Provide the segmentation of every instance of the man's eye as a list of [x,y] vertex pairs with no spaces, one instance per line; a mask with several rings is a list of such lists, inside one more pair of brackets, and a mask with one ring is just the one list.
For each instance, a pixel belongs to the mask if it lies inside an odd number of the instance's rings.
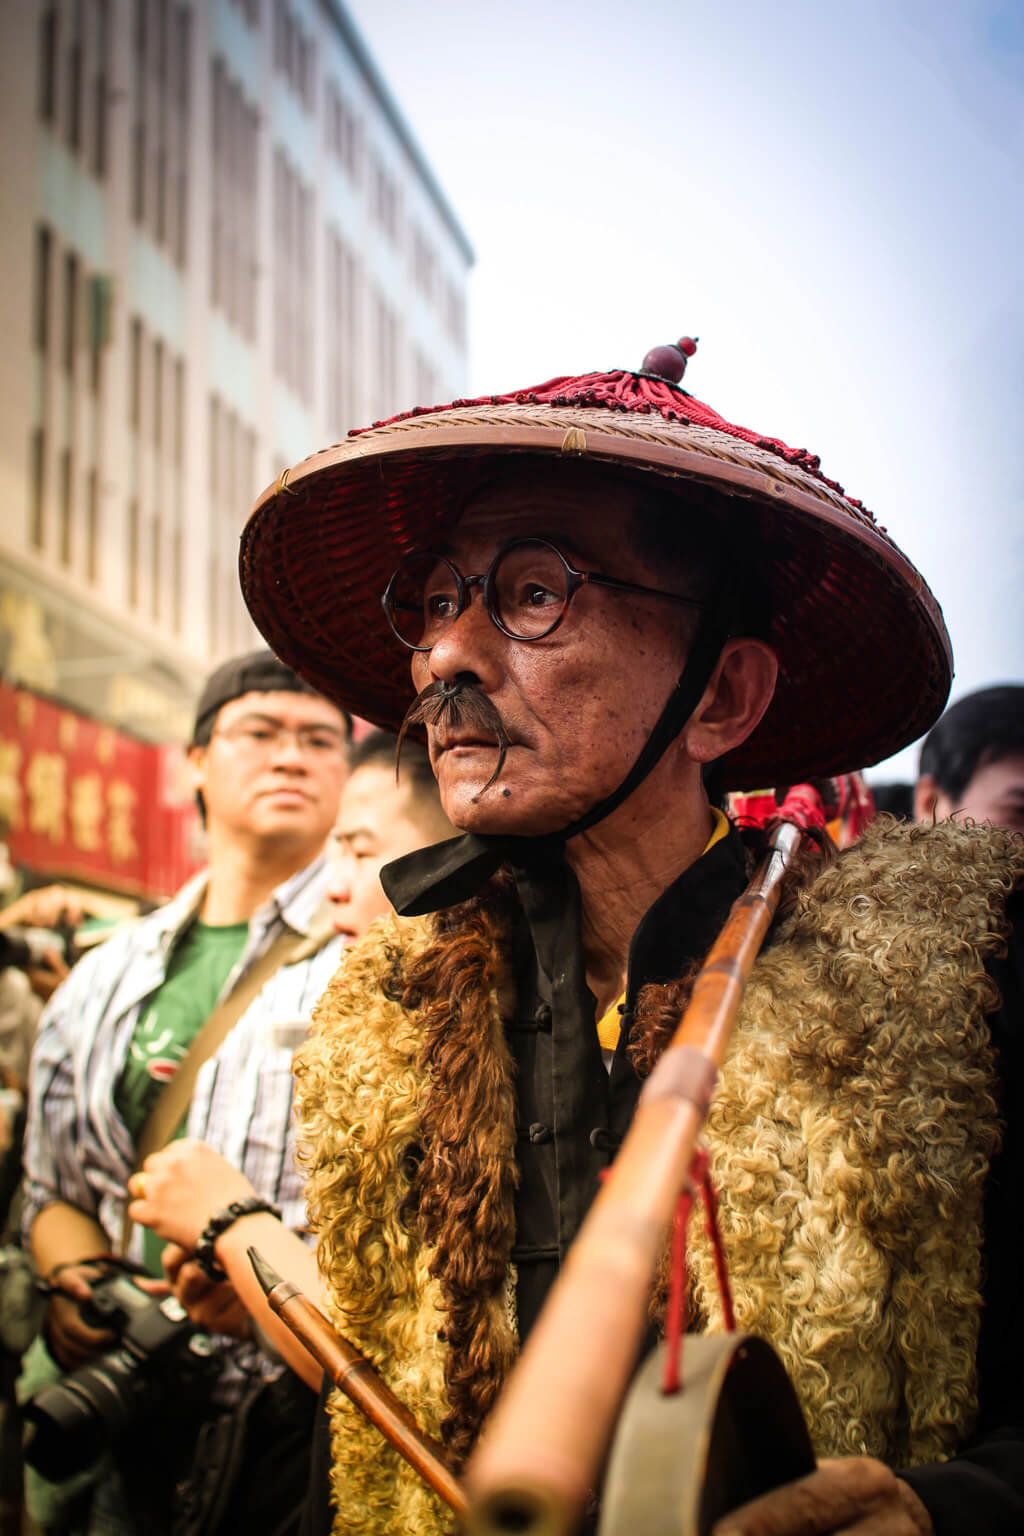
[[526,608],[535,608],[561,602],[561,598],[547,586],[540,582],[534,581],[524,581],[521,586],[517,596],[518,606]]
[[424,601],[424,611],[428,622],[444,621],[454,615],[457,605],[457,601],[455,595],[449,592],[436,592],[426,594]]
[[335,737],[324,734],[312,734],[303,738],[303,746],[317,752],[326,752],[337,751],[340,747],[340,743]]
[[277,732],[267,727],[261,727],[253,726],[245,729],[242,733],[245,738],[255,742],[266,742],[275,739]]

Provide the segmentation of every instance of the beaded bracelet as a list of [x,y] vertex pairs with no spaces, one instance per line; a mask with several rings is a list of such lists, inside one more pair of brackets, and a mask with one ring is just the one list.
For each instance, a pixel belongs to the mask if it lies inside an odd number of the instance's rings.
[[215,1253],[216,1239],[239,1219],[247,1215],[266,1212],[281,1220],[281,1210],[271,1202],[257,1195],[253,1195],[233,1202],[213,1215],[201,1233],[193,1256],[206,1277],[215,1283],[227,1279],[226,1272],[217,1260]]

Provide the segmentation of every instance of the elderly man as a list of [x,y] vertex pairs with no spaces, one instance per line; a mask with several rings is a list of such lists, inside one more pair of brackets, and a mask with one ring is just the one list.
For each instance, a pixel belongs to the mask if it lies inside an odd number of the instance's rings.
[[[387,423],[303,464],[260,500],[243,538],[242,581],[255,620],[277,651],[328,695],[381,724],[425,731],[446,814],[465,835],[390,866],[383,883],[405,919],[351,951],[319,1008],[296,1090],[313,1220],[334,1317],[460,1462],[467,1456],[579,1228],[693,976],[746,877],[745,847],[707,793],[798,781],[877,761],[920,733],[940,710],[949,684],[949,643],[931,593],[882,530],[803,452],[733,425],[673,384],[643,372],[585,376]],[[730,1531],[882,1533],[1018,1529],[1023,1518],[1020,1265],[1012,1238],[1022,1155],[1012,1127],[999,1151],[997,1111],[1019,1099],[1018,974],[999,960],[1008,894],[1024,874],[1024,853],[1009,835],[952,828],[882,830],[795,892],[754,977],[708,1125],[739,1324],[773,1342],[791,1371],[822,1467],[729,1520]],[[329,1402],[335,1531],[433,1531],[445,1524],[438,1504],[337,1393]],[[692,1255],[691,1328],[721,1326],[709,1256]],[[330,1522],[323,1505],[306,1528]]]

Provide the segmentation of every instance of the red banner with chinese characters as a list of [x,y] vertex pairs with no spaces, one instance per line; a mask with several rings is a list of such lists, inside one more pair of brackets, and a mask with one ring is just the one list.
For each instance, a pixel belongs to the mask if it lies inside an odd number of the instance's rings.
[[81,881],[138,896],[160,899],[171,895],[203,862],[199,816],[183,777],[181,749],[144,742],[20,688],[0,683],[0,816],[7,827],[6,839],[12,862],[41,875]]

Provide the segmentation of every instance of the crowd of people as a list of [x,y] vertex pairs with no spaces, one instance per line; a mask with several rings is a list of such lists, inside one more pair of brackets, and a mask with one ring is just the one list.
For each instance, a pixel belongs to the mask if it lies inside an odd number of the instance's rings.
[[[768,832],[725,814],[729,793],[771,784],[769,832],[787,785],[832,783],[926,735],[911,816],[859,816],[840,853],[815,817],[742,1004],[713,1096],[684,1081],[681,1097],[707,1099],[705,1131],[737,1324],[778,1351],[805,1417],[818,1467],[722,1516],[720,1536],[956,1536],[1024,1530],[1024,1315],[1021,888],[1024,867],[1024,685],[984,689],[941,714],[951,679],[951,651],[937,603],[891,539],[806,454],[727,422],[668,378],[644,372],[585,376],[381,425],[302,466],[258,503],[242,540],[242,591],[271,649],[233,659],[210,675],[198,704],[187,762],[206,828],[208,866],[165,907],[116,928],[59,979],[39,1018],[26,979],[4,1069],[27,1112],[5,1135],[21,1156],[20,1225],[46,1304],[20,1366],[30,1511],[52,1536],[444,1532],[449,1508],[332,1382],[268,1303],[247,1255],[251,1247],[321,1306],[435,1440],[471,1491],[487,1480],[476,1444],[539,1320],[719,929],[745,888]],[[713,1246],[691,1232],[686,1327],[697,1334],[726,1326]],[[668,1280],[652,1273],[643,1353],[665,1328]],[[167,1342],[122,1352],[131,1331],[159,1317]]]

